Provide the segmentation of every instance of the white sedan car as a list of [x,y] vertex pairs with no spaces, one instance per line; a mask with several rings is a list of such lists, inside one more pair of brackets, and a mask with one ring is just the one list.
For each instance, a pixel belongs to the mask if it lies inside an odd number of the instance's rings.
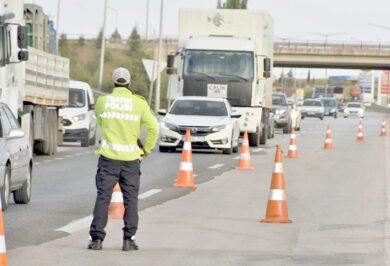
[[364,106],[359,102],[350,102],[345,106],[344,113],[344,118],[351,117],[349,116],[354,116],[362,118],[364,117]]
[[233,114],[230,104],[226,99],[202,97],[179,97],[173,104],[168,114],[165,110],[160,110],[159,114],[165,117],[161,120],[160,127],[159,148],[160,152],[164,152],[173,151],[183,146],[184,139],[186,130],[189,129],[191,133],[191,140],[193,148],[198,149],[207,149],[222,150],[224,154],[230,154],[233,152],[238,152],[240,131],[238,119],[242,116],[239,114]]

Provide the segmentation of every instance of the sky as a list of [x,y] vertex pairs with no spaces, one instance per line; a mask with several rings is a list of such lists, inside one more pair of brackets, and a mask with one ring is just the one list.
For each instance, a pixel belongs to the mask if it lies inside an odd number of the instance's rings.
[[[319,34],[341,34],[328,39],[332,41],[361,42],[373,42],[390,43],[390,30],[383,29],[371,26],[369,24],[383,25],[390,28],[390,0],[263,0],[249,0],[249,10],[267,10],[275,19],[275,35],[280,38],[289,38],[295,40],[324,40]],[[69,38],[76,38],[82,34],[88,38],[97,36],[103,22],[103,14],[104,0],[61,0],[60,32],[68,34]],[[107,34],[112,33],[117,27],[122,36],[127,37],[134,26],[137,26],[141,34],[145,35],[146,13],[146,6],[147,0],[108,0],[109,6],[107,24]],[[178,13],[180,8],[188,7],[201,8],[215,8],[217,0],[165,0],[163,32],[166,37],[174,37],[178,35]],[[159,27],[160,0],[150,0],[149,36],[157,36]],[[57,0],[25,0],[25,2],[34,3],[43,6],[45,12],[55,20],[57,12]],[[329,74],[341,72],[331,70]],[[298,75],[303,71],[297,70]],[[356,73],[344,71],[342,73]]]

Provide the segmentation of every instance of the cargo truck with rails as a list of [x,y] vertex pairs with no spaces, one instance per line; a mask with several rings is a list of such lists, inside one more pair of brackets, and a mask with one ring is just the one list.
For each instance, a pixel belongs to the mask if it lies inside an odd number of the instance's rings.
[[252,147],[261,144],[265,144],[270,134],[273,121],[271,120],[273,78],[271,74],[273,66],[274,23],[273,18],[265,11],[225,10],[181,9],[179,17],[179,48],[176,53],[168,55],[167,70],[169,81],[168,97],[171,101],[180,96],[202,96],[226,98],[232,106],[234,113],[241,114],[240,123],[240,132],[249,132],[249,141]]
[[25,132],[33,151],[37,154],[48,155],[56,153],[58,143],[62,138],[62,121],[58,114],[59,108],[67,106],[68,102],[69,86],[69,60],[65,58],[38,50],[27,46],[27,37],[24,16],[24,0],[0,0],[1,23],[0,26],[0,101],[8,105],[21,124]]

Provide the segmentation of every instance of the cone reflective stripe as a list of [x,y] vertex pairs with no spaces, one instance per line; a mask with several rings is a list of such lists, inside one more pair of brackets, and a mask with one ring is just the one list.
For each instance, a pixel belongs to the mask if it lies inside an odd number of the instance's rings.
[[270,191],[266,213],[266,217],[260,221],[262,222],[269,223],[292,223],[288,216],[288,209],[287,205],[285,187],[286,187],[283,169],[282,156],[282,151],[278,145],[276,149],[274,173],[273,171],[272,178],[270,189]]
[[6,247],[4,230],[3,219],[2,209],[1,200],[0,203],[0,266],[6,266],[7,264]]
[[116,184],[114,188],[113,193],[111,198],[111,202],[109,208],[109,218],[112,219],[123,219],[124,213],[125,212],[123,196],[120,188],[119,184]]
[[290,141],[288,153],[287,157],[290,158],[298,158],[297,148],[296,141],[295,129],[293,128],[292,127],[292,132],[290,137]]
[[324,149],[331,149],[333,148],[333,144],[331,130],[330,126],[328,124],[326,131],[326,136],[325,140]]
[[360,142],[364,142],[364,135],[363,130],[364,132],[362,121],[362,119],[359,124],[357,137],[356,141]]
[[236,169],[241,170],[250,170],[254,169],[252,165],[250,153],[250,149],[249,145],[248,134],[246,131],[244,134],[241,150],[240,159],[236,168]]
[[386,127],[386,122],[384,119],[381,124],[381,131],[380,136],[385,137],[383,136],[387,136]]
[[173,186],[179,188],[195,188],[197,187],[194,182],[193,169],[192,156],[192,152],[191,139],[190,130],[187,129],[186,132],[185,139],[182,152],[181,159],[178,176],[176,182]]

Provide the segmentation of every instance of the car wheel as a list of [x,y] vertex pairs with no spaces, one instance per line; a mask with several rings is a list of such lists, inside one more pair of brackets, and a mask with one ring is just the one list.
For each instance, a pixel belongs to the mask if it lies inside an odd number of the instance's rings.
[[303,121],[305,117],[303,116],[301,118]]
[[89,145],[94,146],[96,143],[96,132],[95,134],[89,141]]
[[169,152],[173,152],[177,149],[173,147],[169,147],[159,146],[159,152],[164,153]]
[[25,182],[22,187],[14,192],[13,195],[15,203],[20,204],[27,204],[30,202],[31,198],[31,194],[32,174],[32,170],[30,166],[29,169],[27,173],[27,178]]
[[84,139],[81,140],[81,147],[89,147],[90,142],[89,138],[90,132],[88,129],[88,132],[84,138]]
[[344,118],[347,118],[347,116],[344,116]]
[[319,118],[321,119],[319,120],[324,120],[324,116],[323,116]]
[[8,166],[6,166],[4,177],[4,184],[0,191],[1,195],[1,199],[2,209],[4,211],[8,208],[9,204],[10,192],[11,171],[10,167]]

